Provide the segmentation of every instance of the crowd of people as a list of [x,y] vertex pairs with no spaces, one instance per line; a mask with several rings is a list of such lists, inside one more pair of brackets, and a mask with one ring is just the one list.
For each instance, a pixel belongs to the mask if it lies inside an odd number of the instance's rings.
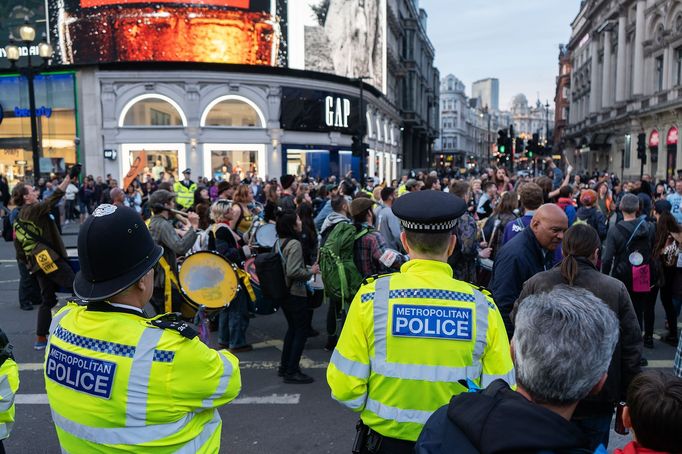
[[[288,384],[309,384],[315,380],[299,367],[307,338],[321,334],[311,323],[321,297],[313,282],[322,277],[327,305],[325,349],[333,353],[327,378],[334,398],[362,415],[367,440],[377,436],[382,449],[357,452],[485,452],[563,449],[567,452],[594,452],[600,445],[607,446],[616,403],[628,402],[622,415],[624,426],[634,428],[638,445],[659,452],[681,452],[679,435],[668,433],[682,417],[680,379],[665,373],[641,373],[647,363],[641,348],[654,349],[655,307],[660,297],[665,313],[663,342],[677,347],[674,373],[682,378],[682,345],[677,327],[682,301],[682,179],[656,182],[646,175],[635,181],[622,181],[607,172],[579,176],[569,164],[564,171],[549,158],[543,175],[511,174],[504,168],[489,168],[471,175],[445,171],[413,171],[396,181],[380,181],[375,175],[358,182],[350,173],[342,178],[285,175],[277,179],[262,179],[254,175],[239,181],[192,179],[192,170],[186,168],[178,182],[134,180],[123,189],[115,179],[72,174],[33,185],[16,184],[6,210],[13,233],[20,273],[19,304],[25,311],[39,305],[35,349],[46,349],[57,289],[71,289],[74,278],[60,234],[61,226],[74,221],[88,226],[122,206],[132,209],[147,224],[153,243],[164,248],[159,263],[155,264],[150,301],[157,314],[182,310],[181,288],[173,284],[185,255],[206,249],[220,254],[239,268],[240,287],[235,297],[213,320],[218,336],[218,348],[237,354],[249,351],[248,328],[261,298],[251,291],[245,262],[254,255],[276,252],[280,257],[286,296],[276,301],[287,323],[278,375]],[[483,325],[476,325],[481,372],[477,384],[486,391],[445,400],[411,419],[406,430],[400,418],[390,418],[382,399],[392,400],[369,385],[374,378],[397,392],[406,377],[418,381],[416,373],[390,369],[387,357],[376,363],[361,349],[378,350],[379,339],[363,337],[377,327],[378,295],[416,286],[440,289],[437,276],[456,283],[457,292],[489,315]],[[509,437],[493,435],[496,412],[508,422],[517,416],[535,430]],[[452,416],[469,410],[480,414],[478,428],[490,426],[490,434],[472,435],[473,420]],[[271,223],[277,235],[274,245],[259,244],[257,229]],[[464,384],[434,385],[429,395],[443,395],[475,385],[464,380]],[[428,354],[425,360],[455,368],[462,353],[456,350],[450,360]],[[381,276],[404,276],[405,282],[393,277],[390,286]],[[498,401],[510,402],[503,410],[493,410]],[[426,354],[403,349],[405,357]],[[368,300],[373,300],[374,314],[366,312]],[[652,399],[671,403],[652,407]],[[543,408],[527,409],[528,401]],[[587,451],[569,451],[581,446]]]

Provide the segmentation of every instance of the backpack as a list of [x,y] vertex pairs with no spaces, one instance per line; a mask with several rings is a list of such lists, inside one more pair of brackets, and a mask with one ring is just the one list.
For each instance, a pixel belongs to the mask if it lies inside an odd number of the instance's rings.
[[319,266],[326,294],[337,300],[341,301],[342,307],[347,308],[360,287],[363,279],[354,262],[353,255],[355,241],[370,232],[370,228],[364,228],[358,232],[353,223],[341,222],[333,228],[319,252]]
[[282,263],[283,257],[281,252],[286,246],[289,240],[285,240],[281,246],[278,239],[275,247],[272,251],[259,254],[256,256],[254,261],[261,291],[264,297],[273,300],[281,301],[289,295],[289,289],[286,284],[284,268]]
[[[653,283],[652,262],[653,250],[649,235],[635,237],[636,234],[642,226],[647,227],[646,218],[642,217],[631,234],[628,231],[622,224],[617,224],[617,228],[623,237],[629,237],[622,251],[614,257],[613,277],[616,277],[624,283],[628,289],[636,293],[644,293],[649,292]],[[635,253],[641,254],[642,261],[640,264],[632,263],[629,258]]]

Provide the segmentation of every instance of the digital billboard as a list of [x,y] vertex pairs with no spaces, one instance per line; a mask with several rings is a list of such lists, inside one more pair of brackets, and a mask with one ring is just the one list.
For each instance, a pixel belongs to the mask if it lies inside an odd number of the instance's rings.
[[386,0],[288,0],[288,26],[287,33],[289,66],[293,68],[331,73],[350,78],[364,77],[365,81],[385,93],[386,89]]
[[[11,30],[15,34],[26,16],[37,29],[36,44],[44,31],[49,30],[48,37],[55,51],[53,64],[72,65],[144,61],[225,63],[282,67],[330,73],[349,78],[364,77],[366,81],[385,93],[386,77],[386,0],[154,0],[5,0],[0,3],[0,43],[3,47]],[[3,48],[0,52],[0,67],[8,67]],[[36,46],[33,50],[23,49],[24,54],[38,54]]]
[[285,22],[285,0],[203,0],[179,2],[168,0],[143,1],[137,0],[63,0],[59,2],[49,2],[51,31],[61,64],[86,64],[109,62],[156,61],[226,63],[277,66],[286,65],[282,27]]

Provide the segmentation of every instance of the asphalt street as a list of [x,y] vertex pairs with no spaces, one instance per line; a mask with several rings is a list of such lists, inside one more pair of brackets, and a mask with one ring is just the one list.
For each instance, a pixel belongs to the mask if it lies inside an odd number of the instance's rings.
[[[246,336],[256,348],[251,352],[238,354],[241,364],[243,387],[239,399],[219,409],[223,420],[221,453],[349,453],[353,440],[357,416],[332,400],[324,377],[330,354],[322,349],[327,338],[323,335],[308,340],[302,362],[303,369],[316,379],[311,385],[296,385],[284,384],[276,373],[286,323],[281,313],[253,318]],[[36,311],[23,311],[19,309],[17,291],[19,278],[12,243],[0,242],[0,326],[8,335],[15,348],[15,356],[20,366],[21,385],[17,398],[16,421],[11,437],[5,443],[8,454],[55,453],[60,451],[46,398],[42,368],[43,352],[33,351]],[[644,351],[651,367],[671,369],[675,349],[657,340],[654,349]],[[64,240],[67,247],[76,247],[76,226],[66,226]],[[326,305],[322,306],[315,314],[314,326],[324,334]],[[629,439],[613,434],[609,451],[626,443]],[[657,334],[664,334],[662,309],[659,304],[657,310]]]

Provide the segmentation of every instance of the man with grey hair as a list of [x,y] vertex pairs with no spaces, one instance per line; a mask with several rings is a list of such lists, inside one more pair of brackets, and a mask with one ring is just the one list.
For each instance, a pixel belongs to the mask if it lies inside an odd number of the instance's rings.
[[516,393],[503,380],[496,380],[481,392],[465,393],[453,397],[448,405],[440,408],[428,420],[416,444],[415,452],[419,454],[456,453],[460,454],[498,452],[574,452],[586,448],[588,441],[579,429],[569,421],[579,401],[592,393],[598,392],[606,380],[608,367],[619,336],[619,323],[613,311],[587,290],[561,285],[554,288],[551,292],[528,296],[519,306],[515,321],[516,329],[511,344],[511,352],[515,365],[517,388]]
[[[619,207],[624,219],[615,226],[609,229],[602,254],[602,271],[623,282],[627,288],[641,329],[644,328],[643,346],[647,348],[653,348],[654,309],[658,289],[655,285],[658,276],[651,260],[654,255],[655,235],[655,225],[647,221],[645,213],[640,213],[640,199],[634,194],[625,194],[620,202]],[[636,270],[640,279],[633,281],[633,275]],[[640,287],[648,287],[647,291]]]

